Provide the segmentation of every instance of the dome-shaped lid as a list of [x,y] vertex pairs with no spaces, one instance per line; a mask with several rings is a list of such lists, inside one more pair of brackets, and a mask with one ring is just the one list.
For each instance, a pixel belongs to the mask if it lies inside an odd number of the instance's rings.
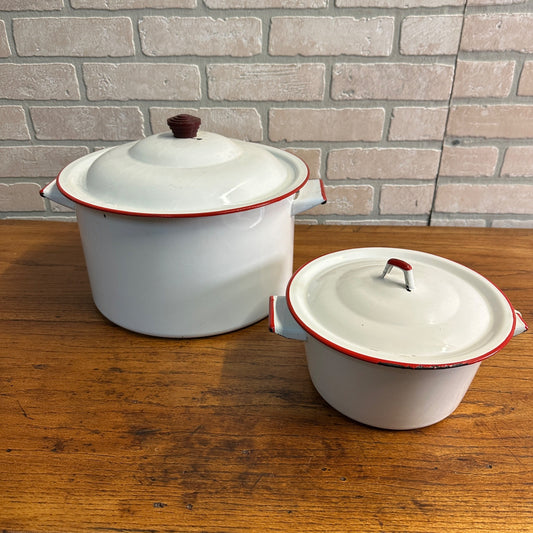
[[407,367],[428,368],[458,366],[482,360],[502,348],[511,339],[515,325],[515,314],[511,305],[503,293],[484,277],[462,265],[431,254],[403,249],[383,248],[359,248],[325,255],[302,267],[292,278],[287,289],[287,300],[292,314],[308,333],[343,353],[369,361]]
[[[308,180],[308,169],[304,162],[292,154],[272,147],[227,138],[217,134],[195,130],[200,120],[186,115],[198,122],[194,127],[185,121],[185,132],[178,127],[178,132],[153,135],[141,140],[92,153],[71,163],[58,176],[58,186],[63,194],[75,202],[103,210],[134,215],[184,217],[219,214],[249,209],[277,201],[296,193]],[[173,120],[184,115],[169,119],[169,126]]]

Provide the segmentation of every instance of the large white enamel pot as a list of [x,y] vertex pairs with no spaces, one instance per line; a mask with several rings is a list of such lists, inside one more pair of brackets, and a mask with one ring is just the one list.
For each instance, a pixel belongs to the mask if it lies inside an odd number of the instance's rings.
[[270,300],[270,329],[285,337],[304,341],[310,377],[319,394],[334,408],[356,421],[376,427],[399,430],[419,428],[433,424],[449,416],[460,404],[483,360],[501,350],[513,336],[526,330],[527,326],[502,292],[483,276],[462,265],[434,255],[411,250],[387,248],[361,248],[336,252],[318,258],[304,266],[293,275],[283,296],[273,296]]
[[94,302],[103,315],[120,326],[144,334],[167,337],[197,337],[217,334],[242,328],[267,316],[269,295],[284,290],[292,272],[294,215],[325,201],[322,181],[308,179],[308,167],[298,158],[284,151],[267,146],[234,140],[198,129],[200,120],[185,114],[168,120],[174,132],[154,135],[138,141],[89,154],[71,163],[40,193],[46,198],[75,209]]

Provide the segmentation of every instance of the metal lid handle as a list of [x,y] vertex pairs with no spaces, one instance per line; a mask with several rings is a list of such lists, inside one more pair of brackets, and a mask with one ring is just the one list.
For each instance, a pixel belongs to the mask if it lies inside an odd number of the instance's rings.
[[408,292],[412,292],[415,288],[413,270],[412,266],[408,263],[400,259],[392,258],[388,260],[386,265],[381,276],[383,278],[391,271],[393,267],[399,268],[404,272],[405,286]]

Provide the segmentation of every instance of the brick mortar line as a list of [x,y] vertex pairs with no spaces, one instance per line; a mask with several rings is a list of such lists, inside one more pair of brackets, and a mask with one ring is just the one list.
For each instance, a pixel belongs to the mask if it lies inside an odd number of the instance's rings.
[[506,176],[504,177],[494,175],[492,176],[440,176],[439,181],[441,185],[492,185],[513,186],[517,185],[530,186],[524,182],[523,177]]

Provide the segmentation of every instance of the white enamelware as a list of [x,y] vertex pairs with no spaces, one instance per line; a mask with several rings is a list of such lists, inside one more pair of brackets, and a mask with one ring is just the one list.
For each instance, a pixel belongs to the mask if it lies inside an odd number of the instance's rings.
[[114,323],[139,333],[167,337],[198,337],[222,333],[242,328],[267,316],[269,295],[284,290],[292,272],[294,215],[326,201],[321,180],[309,180],[306,163],[290,153],[271,147],[231,139],[195,128],[191,136],[166,133],[150,136],[138,141],[92,153],[69,164],[41,193],[47,199],[75,209],[94,301],[101,313]]
[[465,266],[441,257],[413,250],[389,248],[360,248],[336,252],[318,258],[299,269],[290,279],[284,296],[271,296],[270,301],[270,330],[285,337],[304,341],[310,377],[316,389],[326,402],[348,417],[369,425],[389,429],[412,429],[431,425],[449,416],[461,402],[482,361],[502,349],[513,336],[526,330],[527,326],[502,292],[486,278]]

